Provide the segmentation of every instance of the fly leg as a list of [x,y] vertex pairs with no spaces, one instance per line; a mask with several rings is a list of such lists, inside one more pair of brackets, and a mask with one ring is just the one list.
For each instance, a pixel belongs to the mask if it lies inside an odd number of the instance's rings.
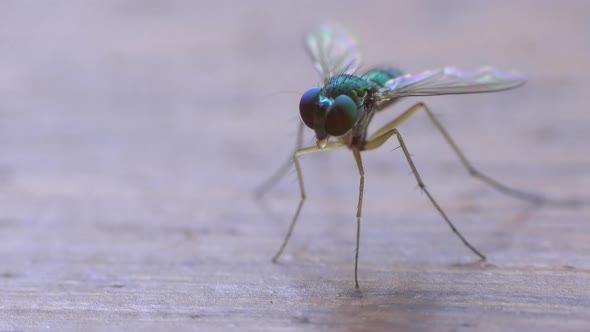
[[459,159],[470,175],[489,185],[498,191],[506,195],[519,199],[531,202],[535,204],[546,204],[558,206],[571,207],[580,205],[581,201],[573,199],[567,199],[561,200],[555,199],[551,199],[539,194],[527,192],[519,189],[513,188],[481,172],[473,167],[446,130],[426,104],[419,102],[411,107],[399,116],[387,124],[372,135],[367,139],[370,141],[382,136],[389,131],[397,127],[412,115],[419,110],[423,110],[428,114],[429,118]]
[[[262,196],[278,183],[279,180],[284,177],[293,164],[293,158],[289,157],[282,166],[281,166],[269,177],[255,189],[255,193],[258,198]],[[297,136],[296,145],[294,151],[297,151],[301,149],[303,145],[303,122],[299,121],[299,126]]]
[[361,157],[359,148],[353,147],[352,149],[357,165],[360,177],[359,189],[359,193],[356,218],[357,216],[357,228],[356,239],[355,262],[354,275],[355,283],[355,287],[359,289],[358,276],[358,260],[359,254],[360,234],[360,230],[361,214],[363,197],[364,187],[364,171]]
[[409,165],[421,190],[425,193],[433,205],[437,210],[452,230],[459,238],[463,243],[466,246],[483,261],[487,258],[467,241],[453,224],[439,205],[427,189],[420,176],[416,168],[409,152],[400,133],[397,129],[393,128],[394,129],[387,129],[386,131],[380,130],[381,134],[377,136],[373,135],[364,145],[364,150],[372,150],[377,148],[384,144],[388,139],[395,135],[397,138]]
[[279,258],[284,250],[290,238],[293,231],[295,225],[297,221],[306,197],[305,189],[304,188],[303,177],[299,161],[299,156],[310,153],[327,151],[332,150],[339,147],[344,146],[344,143],[338,141],[327,144],[324,148],[311,147],[300,149],[294,152],[293,156],[293,160],[297,172],[300,191],[300,201],[296,211],[293,217],[287,233],[279,249],[272,259],[275,264]]

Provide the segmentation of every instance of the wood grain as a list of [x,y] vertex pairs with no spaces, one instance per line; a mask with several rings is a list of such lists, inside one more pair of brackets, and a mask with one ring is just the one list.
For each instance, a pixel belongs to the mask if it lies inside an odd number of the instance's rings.
[[[590,58],[588,2],[558,2],[478,3],[463,1],[390,2],[316,1],[280,2],[107,1],[32,3],[4,1],[0,3],[0,212],[0,330],[254,330],[289,331],[294,330],[555,331],[585,331],[590,325],[590,208],[539,207],[508,198],[469,177],[423,113],[399,127],[427,186],[466,237],[490,258],[482,265],[456,238],[418,188],[396,143],[363,155],[367,175],[360,254],[360,290],[354,290],[353,274],[357,172],[351,153],[345,150],[306,156],[301,160],[309,196],[291,241],[278,265],[269,261],[281,242],[300,195],[293,171],[260,201],[253,198],[253,190],[286,159],[295,142],[299,93],[320,82],[302,48],[302,33],[324,21],[340,21],[357,34],[365,52],[366,67],[386,64],[412,72],[453,64],[469,70],[487,64],[526,72],[530,80],[524,88],[497,94],[424,98],[479,170],[511,184],[557,198],[590,199],[590,113],[588,109]],[[377,127],[417,100],[408,98],[375,119]]]

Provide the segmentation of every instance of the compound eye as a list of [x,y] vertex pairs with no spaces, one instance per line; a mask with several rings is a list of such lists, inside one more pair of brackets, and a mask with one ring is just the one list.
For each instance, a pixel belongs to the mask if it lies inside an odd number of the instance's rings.
[[354,125],[358,119],[359,113],[358,109],[354,101],[348,95],[340,95],[335,99],[327,116],[325,127],[327,133],[332,136],[341,136],[347,133]]
[[306,126],[312,129],[314,128],[314,113],[318,110],[319,106],[319,95],[322,88],[315,87],[306,91],[301,98],[299,108],[301,117]]

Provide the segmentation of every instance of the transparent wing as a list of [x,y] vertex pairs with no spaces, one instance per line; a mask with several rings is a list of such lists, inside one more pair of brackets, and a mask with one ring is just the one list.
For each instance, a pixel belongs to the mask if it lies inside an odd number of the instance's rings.
[[452,94],[462,94],[491,92],[511,89],[523,85],[526,81],[526,77],[521,74],[512,72],[503,72],[493,68],[489,67],[482,68],[474,71],[461,71],[451,67],[447,67],[439,70],[426,71],[420,74],[413,75],[409,74],[391,80],[386,83],[386,88],[380,91],[378,98],[384,100],[400,97],[413,96],[422,96]]
[[322,77],[325,83],[332,77],[337,74],[354,72],[361,65],[361,56],[357,41],[343,29],[335,25],[322,25],[317,30],[306,35],[305,42],[306,47],[316,69]]

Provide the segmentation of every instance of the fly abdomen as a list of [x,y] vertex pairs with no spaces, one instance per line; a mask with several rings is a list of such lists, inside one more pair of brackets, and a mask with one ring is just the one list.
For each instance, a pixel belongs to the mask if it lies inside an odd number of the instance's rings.
[[[402,76],[404,73],[397,69],[385,67],[379,67],[368,71],[361,77],[382,89],[386,87],[386,83],[392,79]],[[394,103],[398,98],[393,98],[379,104],[375,106],[377,110],[381,110]]]
[[385,87],[386,82],[392,79],[403,75],[404,73],[398,69],[383,67],[379,67],[368,71],[362,77],[369,81],[378,85],[381,87]]

